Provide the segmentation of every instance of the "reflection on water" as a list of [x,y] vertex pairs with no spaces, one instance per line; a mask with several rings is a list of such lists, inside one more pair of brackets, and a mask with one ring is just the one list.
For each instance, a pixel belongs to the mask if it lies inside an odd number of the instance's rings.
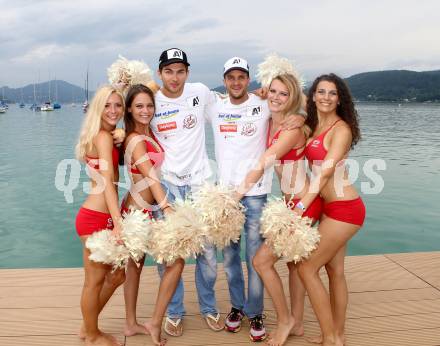
[[[85,196],[82,190],[82,183],[87,181],[83,167],[79,186],[73,192],[73,204],[66,203],[63,193],[57,190],[54,183],[57,164],[62,160],[74,157],[73,150],[83,116],[81,109],[64,106],[61,110],[48,113],[37,113],[12,105],[6,114],[0,114],[0,199],[2,207],[0,211],[0,267],[65,267],[82,265],[81,248],[74,227],[74,217]],[[362,166],[367,159],[384,159],[388,169],[378,172],[385,181],[384,190],[378,195],[363,195],[367,208],[367,219],[363,228],[350,243],[349,254],[365,254],[433,250],[440,250],[440,239],[437,228],[439,224],[440,162],[440,105],[427,105],[405,104],[398,108],[396,104],[358,104],[363,138],[349,157],[358,160],[361,168],[355,185],[360,189],[361,182],[371,182],[370,178],[363,173]],[[208,130],[207,137],[210,157],[213,158],[213,144],[212,133]],[[279,193],[278,183],[274,183],[274,194]]]

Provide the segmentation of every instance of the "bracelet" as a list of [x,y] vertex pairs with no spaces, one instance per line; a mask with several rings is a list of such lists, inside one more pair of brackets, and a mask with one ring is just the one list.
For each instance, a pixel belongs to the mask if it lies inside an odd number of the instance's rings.
[[164,207],[161,208],[162,212],[163,211],[168,208],[172,208],[172,205],[168,203],[166,203]]
[[304,205],[300,200],[295,206],[295,208],[298,208],[302,210],[303,211],[307,210],[306,209]]

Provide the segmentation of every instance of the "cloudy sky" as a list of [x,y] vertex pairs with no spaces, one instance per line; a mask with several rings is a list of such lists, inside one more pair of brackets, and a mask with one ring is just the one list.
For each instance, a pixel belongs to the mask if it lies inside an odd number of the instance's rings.
[[78,85],[83,86],[87,66],[89,66],[91,90],[106,81],[106,69],[120,54],[130,59],[142,59],[155,70],[161,50],[177,46],[187,52],[191,65],[190,81],[201,81],[213,88],[221,83],[223,62],[234,55],[247,58],[251,66],[251,73],[255,75],[255,67],[268,53],[276,52],[295,61],[298,69],[308,81],[324,72],[335,72],[345,77],[361,72],[392,69],[431,70],[440,69],[440,2],[436,0],[381,0],[360,1],[356,0],[316,0],[306,1],[284,0],[224,0],[220,2],[188,0],[173,1],[147,0],[70,0],[8,1],[0,0],[0,85],[16,87],[56,77]]

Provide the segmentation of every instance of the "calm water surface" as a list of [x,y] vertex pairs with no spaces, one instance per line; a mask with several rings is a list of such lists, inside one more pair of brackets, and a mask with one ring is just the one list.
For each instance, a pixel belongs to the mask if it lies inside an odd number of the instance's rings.
[[[355,184],[361,193],[367,208],[367,217],[365,225],[349,244],[349,254],[367,254],[440,250],[440,214],[439,210],[440,202],[440,105],[430,104],[377,104],[365,103],[357,105],[360,114],[363,139],[349,156],[359,162],[359,172]],[[37,113],[11,105],[7,113],[0,115],[0,202],[0,268],[42,267],[76,267],[82,265],[80,243],[74,227],[75,215],[85,197],[82,185],[88,181],[83,166],[78,185],[73,191],[73,202],[68,204],[63,193],[56,188],[55,179],[57,166],[62,160],[74,158],[73,150],[83,116],[81,108],[63,105],[63,109],[48,113]],[[387,165],[385,170],[373,169],[385,183],[379,194],[371,194],[362,184],[372,187],[376,186],[373,175],[364,173],[364,163],[372,159],[380,159]],[[213,157],[213,143],[211,131],[207,131],[210,156]],[[59,183],[68,184],[72,177],[69,170],[65,181]],[[279,194],[278,184],[274,183],[274,193]],[[351,168],[352,177],[356,176],[355,167]],[[122,181],[125,172],[121,169]]]

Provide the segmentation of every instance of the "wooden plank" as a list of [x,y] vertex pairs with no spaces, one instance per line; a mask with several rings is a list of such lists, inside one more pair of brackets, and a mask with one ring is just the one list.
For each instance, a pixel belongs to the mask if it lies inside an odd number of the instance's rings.
[[432,328],[430,329],[404,330],[394,331],[389,331],[373,333],[355,334],[347,336],[347,344],[350,345],[375,346],[440,346],[440,328]]
[[[13,337],[22,336],[62,335],[77,335],[78,332],[81,325],[81,320],[69,319],[70,320],[52,321],[43,321],[39,320],[29,321],[24,325],[14,321],[8,322],[6,321],[0,322],[0,337]],[[124,319],[112,318],[114,319],[100,319],[99,324],[103,331],[117,335],[122,332],[124,324]]]
[[[84,341],[80,340],[77,336],[73,335],[45,335],[43,336],[30,336],[8,337],[0,337],[0,345],[5,346],[84,346]],[[117,338],[119,342],[125,342],[125,337],[119,334],[112,334]]]

